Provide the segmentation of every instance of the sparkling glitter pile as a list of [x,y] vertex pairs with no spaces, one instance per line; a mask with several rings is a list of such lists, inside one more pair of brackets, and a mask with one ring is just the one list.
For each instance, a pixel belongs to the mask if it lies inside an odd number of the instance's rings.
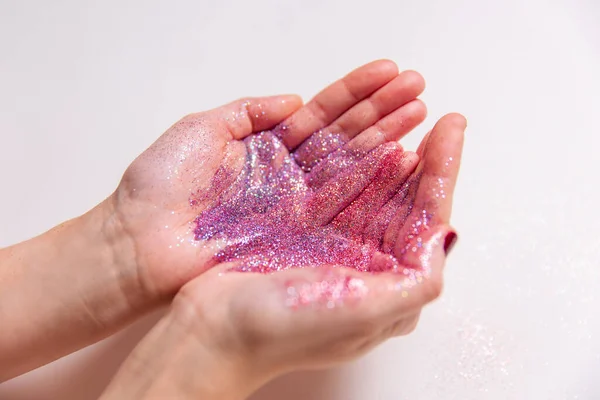
[[[400,223],[395,221],[399,232],[413,207],[414,191],[419,179],[406,179],[395,186],[396,195],[386,204],[369,204],[352,208],[364,188],[378,179],[383,185],[396,175],[408,177],[412,171],[398,171],[383,177],[386,165],[402,156],[402,151],[397,148],[372,152],[367,155],[339,150],[332,153],[318,164],[314,161],[300,166],[275,134],[267,131],[245,138],[247,156],[243,169],[235,179],[231,179],[233,172],[225,165],[216,173],[211,190],[213,194],[220,193],[218,200],[195,219],[194,239],[204,243],[211,241],[218,243],[220,249],[214,256],[217,262],[234,262],[238,271],[269,272],[296,267],[339,265],[354,268],[360,271],[404,271],[404,266],[391,254],[397,249],[381,249],[381,240],[374,240],[358,230],[333,219],[343,211],[356,217],[365,225],[384,207],[384,218],[373,228],[381,234],[400,209],[403,214]],[[426,229],[430,216],[425,212],[415,218],[405,236],[401,253],[407,251],[420,252],[420,241],[413,246],[411,240]],[[334,143],[339,139],[318,137],[317,140]],[[383,189],[374,185],[371,190]],[[190,204],[197,204],[192,198]]]

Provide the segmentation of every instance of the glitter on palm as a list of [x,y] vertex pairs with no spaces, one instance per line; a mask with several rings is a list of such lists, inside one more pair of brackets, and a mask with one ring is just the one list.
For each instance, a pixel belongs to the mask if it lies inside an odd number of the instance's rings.
[[[404,263],[405,252],[418,253],[424,251],[418,237],[428,226],[434,207],[421,205],[423,211],[413,213],[416,189],[421,177],[413,171],[418,160],[412,159],[395,143],[385,144],[366,154],[341,147],[334,151],[333,146],[342,146],[340,137],[317,137],[318,142],[327,144],[322,153],[323,159],[311,161],[310,165],[299,165],[275,133],[266,131],[245,138],[246,162],[238,176],[232,179],[232,172],[225,164],[214,176],[210,193],[221,193],[218,200],[195,219],[194,237],[199,241],[215,240],[224,243],[214,257],[216,262],[233,262],[235,271],[272,272],[296,267],[343,266],[366,272],[390,271],[407,273],[406,269],[419,270],[424,266]],[[396,246],[383,247],[383,235],[395,235]],[[197,202],[193,197],[189,202],[193,207]]]

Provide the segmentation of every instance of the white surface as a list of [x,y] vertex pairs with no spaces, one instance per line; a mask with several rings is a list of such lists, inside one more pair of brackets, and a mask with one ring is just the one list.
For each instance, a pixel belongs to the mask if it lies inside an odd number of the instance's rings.
[[[121,2],[0,0],[0,246],[23,240],[90,208],[113,190],[127,164],[173,122],[188,112],[209,108],[242,96],[295,91],[308,98],[322,86],[364,62],[383,57],[395,59],[402,69],[411,68],[421,71],[429,83],[424,98],[431,110],[426,125],[405,142],[410,149],[437,117],[448,111],[462,111],[470,121],[453,222],[461,236],[447,267],[444,298],[427,309],[415,334],[392,341],[353,365],[330,372],[299,374],[277,381],[259,393],[254,400],[499,399],[600,399],[600,295],[599,133],[600,3],[593,1],[388,1],[255,1]],[[122,358],[151,322],[151,318],[117,337],[0,386],[1,399],[91,399],[97,396]]]

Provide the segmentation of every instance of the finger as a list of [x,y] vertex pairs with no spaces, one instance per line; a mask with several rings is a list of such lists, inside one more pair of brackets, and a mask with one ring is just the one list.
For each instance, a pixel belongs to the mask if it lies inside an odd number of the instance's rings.
[[356,163],[348,166],[341,175],[333,177],[318,189],[308,203],[307,209],[310,214],[310,218],[316,226],[322,226],[330,221],[356,198],[363,190],[377,175],[380,171],[388,165],[394,162],[401,150],[398,144],[392,142],[382,145]]
[[435,225],[449,223],[452,203],[452,197],[458,173],[466,123],[464,117],[458,114],[449,114],[441,119],[435,126],[427,139],[422,158],[417,169],[407,183],[407,193],[396,213],[392,218],[383,236],[382,250],[389,254],[402,237],[408,242],[424,231]]
[[402,186],[396,194],[381,210],[365,230],[365,241],[372,244],[386,254],[392,254],[396,241],[405,222],[412,209],[412,205],[416,194],[417,185],[413,184],[414,178],[410,177]]
[[368,151],[383,143],[391,141],[396,141],[400,139],[424,121],[427,113],[425,104],[421,101],[417,99],[404,105],[382,119],[361,133],[349,142],[347,146],[351,149],[359,149],[362,151]]
[[305,172],[311,172],[318,164],[321,161],[331,154],[338,150],[342,149],[349,139],[343,133],[331,133],[325,130],[319,130],[312,135],[301,144],[292,154],[292,156],[297,165]]
[[424,150],[422,160],[415,174],[420,176],[415,201],[415,209],[412,213],[428,214],[427,220],[422,222],[431,225],[449,222],[450,217],[454,190],[458,176],[462,152],[466,122],[465,118],[459,114],[448,114],[440,119],[431,132]]
[[417,149],[417,154],[421,157],[423,156],[425,148],[427,144],[431,131],[429,131],[423,138],[419,145]]
[[423,78],[418,72],[408,70],[401,73],[395,78],[366,99],[362,101],[345,113],[328,127],[327,130],[333,132],[342,132],[351,138],[377,122],[388,114],[413,100],[422,93],[425,87],[425,82]]
[[444,260],[457,238],[456,231],[448,225],[444,224],[440,224],[422,232],[410,238],[405,236],[398,237],[394,251],[394,255],[400,264],[415,271],[421,271],[426,274],[432,267],[431,260],[433,248],[437,246],[443,254]]
[[332,225],[340,232],[351,237],[358,237],[362,239],[365,228],[378,214],[382,208],[398,191],[400,187],[406,180],[417,166],[418,162],[418,157],[415,153],[409,152],[403,152],[399,150],[384,167],[375,178],[358,197],[333,220]]
[[[328,154],[325,158],[318,163],[314,160],[306,162],[301,166],[310,171],[307,177],[307,183],[309,187],[318,188],[325,182],[336,176],[376,147],[384,143],[394,141],[405,135],[422,122],[426,115],[425,105],[419,100],[413,100],[384,118],[357,136],[341,148]],[[340,139],[336,138],[330,143],[339,143]],[[317,152],[317,157],[322,153]]]
[[[453,236],[454,232],[449,226],[440,226],[426,232],[421,238],[419,246],[415,240],[415,247],[399,259],[401,266],[394,275],[389,273],[375,274],[376,279],[380,275],[388,281],[387,286],[389,290],[399,292],[399,296],[390,296],[386,300],[383,295],[379,305],[382,309],[381,318],[396,320],[419,311],[426,304],[436,299],[441,293],[443,282],[443,269],[446,259],[446,238]],[[385,302],[390,304],[381,304]]]
[[343,174],[361,160],[366,154],[366,152],[348,150],[345,147],[337,150],[330,154],[307,174],[305,176],[306,183],[308,187],[314,190],[319,190],[327,183],[333,180],[334,178]]
[[218,113],[217,118],[221,119],[234,139],[241,139],[253,133],[269,129],[280,123],[303,105],[300,97],[296,95],[277,95],[279,96],[248,98],[240,99],[217,109]]
[[301,144],[294,153],[294,157],[298,164],[308,171],[328,154],[338,149],[349,140],[365,129],[374,124],[382,118],[405,104],[415,99],[424,90],[425,82],[421,75],[414,71],[405,71],[370,96],[347,111],[330,125],[314,134]]
[[347,110],[368,96],[398,75],[398,70],[396,64],[388,60],[378,60],[365,65],[351,72],[346,76],[332,84],[319,93],[308,103],[289,118],[285,120],[277,130],[286,146],[290,149],[294,149],[313,133],[327,126]]

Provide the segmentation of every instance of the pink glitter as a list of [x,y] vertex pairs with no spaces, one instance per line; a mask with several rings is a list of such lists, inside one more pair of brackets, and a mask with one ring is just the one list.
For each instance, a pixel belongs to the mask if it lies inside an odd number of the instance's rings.
[[346,276],[325,279],[317,282],[295,283],[297,282],[286,282],[286,288],[287,296],[286,305],[295,308],[308,305],[326,306],[328,308],[333,308],[337,306],[362,297],[369,291],[362,279]]
[[[214,256],[216,262],[235,262],[234,270],[267,273],[290,268],[340,265],[367,272],[391,271],[402,272],[407,268],[419,270],[423,265],[405,265],[403,255],[407,252],[422,252],[421,242],[413,240],[428,227],[432,216],[430,204],[419,213],[412,213],[420,176],[413,174],[416,162],[407,162],[406,154],[395,142],[383,145],[367,154],[340,148],[345,140],[333,135],[318,134],[313,141],[296,151],[322,144],[322,161],[315,158],[302,165],[297,164],[294,154],[290,154],[276,133],[267,131],[245,138],[247,153],[244,167],[237,177],[225,165],[218,171],[208,192],[195,194],[189,203],[194,206],[209,193],[221,193],[219,199],[195,218],[194,236],[197,241],[219,241],[221,249]],[[334,283],[320,287],[320,296],[327,298],[329,291],[352,293],[347,282],[340,286]],[[383,247],[383,235],[392,236],[396,245]],[[297,302],[312,296],[316,290],[308,288],[308,294],[298,294]],[[398,170],[403,163],[409,166],[406,170]]]

